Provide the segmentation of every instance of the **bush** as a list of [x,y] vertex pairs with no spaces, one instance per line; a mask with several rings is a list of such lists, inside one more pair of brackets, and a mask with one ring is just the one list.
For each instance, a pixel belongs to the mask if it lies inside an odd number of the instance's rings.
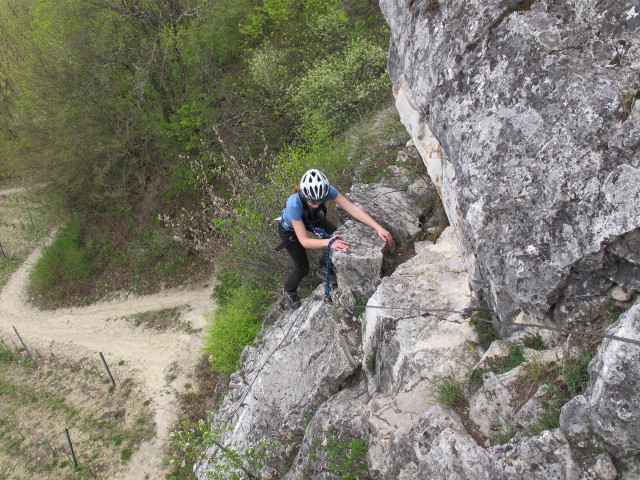
[[215,313],[207,329],[204,351],[209,354],[212,367],[217,371],[223,373],[232,373],[240,368],[240,356],[244,347],[252,343],[259,332],[261,327],[261,317],[268,305],[273,299],[268,292],[245,285],[241,285]]
[[295,94],[292,98],[292,109],[300,115],[302,122],[301,129],[305,138],[319,133],[322,137],[344,128],[352,122],[357,114],[369,110],[386,98],[378,93],[389,87],[386,71],[387,54],[385,50],[365,40],[356,40],[349,44],[344,50],[319,62],[303,76],[294,88]]
[[101,265],[94,261],[92,256],[89,252],[89,246],[84,245],[79,221],[74,219],[62,229],[52,244],[44,249],[41,257],[34,267],[30,277],[30,288],[32,295],[40,295],[54,300],[63,294],[70,283],[79,283],[85,280],[100,269]]
[[235,294],[242,284],[242,276],[237,272],[229,270],[224,270],[217,275],[218,284],[213,289],[213,294],[218,306],[224,306],[229,304],[233,299]]

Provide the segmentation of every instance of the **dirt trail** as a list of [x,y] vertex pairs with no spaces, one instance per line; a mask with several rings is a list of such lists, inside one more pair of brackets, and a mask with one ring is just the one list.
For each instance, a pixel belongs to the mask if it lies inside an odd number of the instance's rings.
[[[156,479],[165,478],[161,462],[163,447],[166,443],[171,424],[176,417],[176,391],[181,391],[189,380],[186,375],[192,373],[201,354],[202,334],[190,334],[171,331],[159,332],[134,326],[121,317],[143,312],[188,305],[187,310],[180,317],[181,321],[190,323],[193,328],[200,329],[205,323],[203,315],[215,308],[210,297],[212,284],[206,284],[195,290],[181,289],[167,290],[157,294],[140,297],[130,296],[84,307],[44,311],[38,310],[28,303],[25,292],[29,273],[39,256],[40,250],[33,252],[0,292],[0,331],[8,335],[14,335],[12,327],[16,328],[27,344],[46,351],[50,345],[63,345],[67,355],[78,359],[103,353],[106,359],[114,362],[125,361],[123,369],[131,369],[131,375],[140,380],[147,395],[152,401],[157,429],[156,437],[142,446],[127,464],[124,471],[118,474],[118,479],[129,480]],[[169,386],[166,379],[169,374],[176,377]]]

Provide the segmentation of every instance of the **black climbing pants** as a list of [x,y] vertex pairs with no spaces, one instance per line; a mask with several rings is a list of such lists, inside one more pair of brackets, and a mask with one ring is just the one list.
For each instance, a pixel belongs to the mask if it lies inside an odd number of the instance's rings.
[[[278,232],[280,237],[285,245],[285,248],[293,260],[294,265],[287,278],[284,285],[284,290],[288,292],[295,292],[300,282],[309,272],[309,262],[306,250],[300,243],[294,231],[288,231],[283,229],[278,222]],[[330,235],[336,231],[337,227],[320,214],[316,216],[312,226],[321,228]],[[321,269],[326,267],[324,251],[319,262]]]

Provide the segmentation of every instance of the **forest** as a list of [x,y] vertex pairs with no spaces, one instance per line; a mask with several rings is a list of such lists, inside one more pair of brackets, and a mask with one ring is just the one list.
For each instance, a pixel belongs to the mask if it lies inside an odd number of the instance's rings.
[[256,237],[277,212],[283,197],[307,166],[325,168],[337,185],[350,181],[355,145],[346,131],[389,103],[391,96],[386,71],[388,29],[374,0],[269,0],[262,2],[227,0],[3,0],[0,4],[0,177],[43,186],[40,193],[65,222],[59,235],[57,255],[46,255],[32,280],[34,296],[51,305],[67,304],[72,297],[99,298],[111,289],[126,288],[146,292],[161,280],[178,284],[195,270],[203,269],[224,250],[227,267],[250,264],[260,277],[275,265]]
[[[278,295],[288,259],[272,251],[278,242],[273,220],[302,173],[311,166],[322,169],[339,189],[348,188],[352,182],[374,180],[394,159],[394,140],[408,138],[395,114],[386,68],[389,30],[374,0],[0,0],[0,186],[27,185],[39,206],[59,229],[30,274],[29,297],[41,308],[82,305],[97,301],[120,289],[143,295],[215,274],[219,282],[213,293],[220,308],[206,334],[205,346],[214,374],[227,375],[238,368],[240,352],[258,334],[262,314]],[[0,265],[0,286],[21,263],[10,254]]]

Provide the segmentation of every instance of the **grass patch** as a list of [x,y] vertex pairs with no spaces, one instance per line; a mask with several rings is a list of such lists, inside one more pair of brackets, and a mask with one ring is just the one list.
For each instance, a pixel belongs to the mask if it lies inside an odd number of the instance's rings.
[[182,331],[188,333],[194,333],[197,331],[192,328],[190,323],[180,321],[180,315],[185,307],[175,307],[145,312],[124,317],[125,320],[131,322],[134,326],[146,328],[158,331]]
[[552,430],[560,426],[560,415],[562,406],[570,399],[564,386],[557,383],[549,381],[544,388],[547,398],[541,401],[542,413],[539,417],[537,422],[528,430],[528,434],[533,435],[538,435],[546,430]]
[[539,333],[534,334],[528,333],[523,337],[522,343],[524,347],[539,351],[544,350],[545,348],[544,341]]
[[516,428],[512,424],[508,422],[502,422],[498,431],[495,436],[491,440],[491,444],[494,445],[504,444],[510,441],[514,437],[517,432]]
[[625,308],[621,307],[615,300],[610,298],[605,301],[602,305],[609,319],[616,322],[625,310]]
[[[100,375],[78,375],[76,364],[61,361],[57,358],[42,358],[39,354],[37,362],[26,362],[23,354],[9,351],[0,344],[0,465],[15,478],[79,478],[91,472],[91,478],[107,480],[113,478],[120,462],[124,461],[121,452],[127,448],[132,454],[141,442],[152,437],[155,433],[150,411],[145,407],[137,390],[116,390],[108,396]],[[65,427],[69,428],[79,466],[76,470],[70,462],[64,432]],[[141,418],[146,419],[142,425],[136,421]],[[95,372],[101,368],[96,361]]]
[[509,351],[508,356],[494,359],[489,362],[492,370],[498,374],[507,372],[517,367],[525,361],[522,344],[513,344],[509,346]]
[[562,379],[568,390],[571,398],[582,393],[584,388],[583,387],[589,380],[588,366],[592,359],[592,355],[587,352],[583,352],[578,358],[565,360],[562,369]]
[[439,403],[454,408],[461,405],[466,404],[466,400],[463,389],[463,382],[458,381],[452,374],[435,380],[432,390],[433,399]]
[[88,250],[83,233],[81,229],[79,219],[75,218],[59,231],[57,236],[51,244],[43,249],[41,257],[35,265],[30,275],[29,291],[31,296],[42,299],[46,302],[56,302],[65,297],[69,289],[81,289],[91,275],[100,270],[102,266]]

